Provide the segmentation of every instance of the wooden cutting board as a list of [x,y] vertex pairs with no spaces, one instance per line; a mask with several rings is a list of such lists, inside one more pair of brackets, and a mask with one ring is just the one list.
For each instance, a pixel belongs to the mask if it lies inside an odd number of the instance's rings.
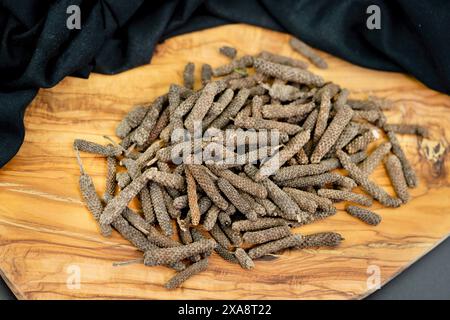
[[[362,298],[374,290],[378,274],[381,284],[386,283],[448,236],[450,229],[450,199],[448,143],[450,136],[450,98],[427,88],[408,75],[364,69],[322,52],[330,67],[326,70],[310,69],[352,91],[353,99],[375,95],[392,101],[392,109],[388,114],[390,123],[417,123],[430,127],[431,137],[423,140],[413,136],[401,136],[400,140],[419,176],[420,186],[411,191],[413,201],[398,209],[386,209],[377,204],[373,207],[384,219],[378,227],[367,226],[340,210],[334,217],[297,229],[305,234],[323,231],[338,231],[346,238],[339,248],[285,252],[273,261],[257,261],[254,271],[246,271],[213,255],[207,271],[188,280],[180,290],[167,291],[162,286],[175,272],[165,267],[146,267],[140,264],[113,267],[113,262],[129,260],[142,255],[116,233],[110,238],[102,238],[91,216],[80,200],[78,185],[78,171],[72,146],[74,138],[83,138],[104,143],[103,134],[113,136],[117,123],[134,104],[147,102],[166,91],[170,83],[181,83],[183,66],[189,61],[196,62],[198,73],[202,62],[217,66],[228,61],[216,52],[221,45],[235,46],[241,54],[257,54],[261,49],[298,58],[288,45],[288,35],[245,25],[228,25],[173,38],[158,46],[151,64],[113,76],[93,74],[86,80],[69,77],[52,89],[41,90],[27,110],[25,117],[26,135],[24,144],[15,158],[0,171],[0,273],[19,299],[147,298],[164,299],[321,299],[329,298],[344,299]],[[87,172],[93,177],[99,193],[103,193],[106,164],[103,158],[82,154]],[[384,170],[381,166],[371,177],[392,192]]]

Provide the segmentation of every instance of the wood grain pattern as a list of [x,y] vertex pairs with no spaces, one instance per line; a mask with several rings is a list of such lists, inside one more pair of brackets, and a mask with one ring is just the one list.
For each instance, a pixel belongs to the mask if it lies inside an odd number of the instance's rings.
[[[172,38],[158,47],[151,64],[114,76],[92,74],[89,80],[67,78],[54,88],[41,90],[27,111],[25,117],[26,133],[25,142],[17,156],[0,171],[0,273],[19,299],[123,298],[190,299],[224,298],[235,299],[322,299],[326,298],[349,299],[361,298],[370,293],[367,284],[369,265],[380,267],[382,284],[388,281],[448,236],[450,229],[450,199],[448,142],[450,138],[450,98],[427,88],[407,75],[363,69],[321,52],[331,68],[325,70],[311,69],[328,79],[350,89],[354,98],[376,95],[392,100],[392,110],[388,113],[390,122],[419,123],[430,127],[431,139],[419,140],[413,136],[401,136],[400,140],[419,175],[420,186],[412,191],[412,201],[399,209],[386,209],[376,203],[374,207],[384,221],[377,227],[367,226],[341,211],[329,219],[297,229],[304,234],[322,231],[341,232],[346,239],[339,248],[328,250],[307,250],[286,252],[273,261],[257,261],[254,271],[246,271],[213,255],[207,271],[187,281],[181,289],[169,291],[161,287],[175,272],[163,267],[148,267],[138,264],[114,267],[113,262],[136,258],[141,255],[116,233],[110,238],[102,238],[93,219],[81,202],[77,183],[78,170],[71,146],[74,138],[83,138],[104,143],[103,134],[114,136],[115,126],[132,105],[149,101],[166,91],[171,82],[181,83],[183,66],[188,61],[195,61],[197,76],[204,61],[216,66],[228,61],[216,51],[222,45],[235,46],[240,54],[256,54],[262,49],[294,57],[299,57],[288,46],[288,35],[245,25],[229,25]],[[83,153],[85,168],[93,178],[99,192],[103,193],[106,160]],[[79,266],[81,273],[80,289],[69,289],[66,284],[72,265]],[[381,166],[371,176],[392,192],[384,170]]]

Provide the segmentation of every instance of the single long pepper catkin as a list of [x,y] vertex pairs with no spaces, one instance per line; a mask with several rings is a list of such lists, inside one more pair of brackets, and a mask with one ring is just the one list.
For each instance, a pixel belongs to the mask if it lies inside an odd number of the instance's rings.
[[397,156],[393,155],[389,155],[385,161],[385,166],[393,187],[398,197],[405,203],[409,201],[410,197],[408,190],[408,186],[403,172],[401,163]]
[[302,41],[296,38],[292,37],[291,39],[290,37],[289,43],[293,49],[310,60],[312,64],[321,69],[324,69],[328,68],[326,61],[317,54],[316,54],[312,48]]
[[186,165],[185,170],[185,175],[186,179],[187,187],[188,202],[191,214],[191,222],[194,226],[199,224],[200,220],[200,210],[198,205],[197,184],[188,167]]
[[306,93],[298,88],[294,86],[285,84],[283,81],[281,83],[275,80],[271,86],[266,84],[262,84],[263,87],[269,90],[269,94],[271,98],[280,101],[292,101],[301,98],[302,102],[306,97],[308,93]]
[[378,146],[360,165],[359,163],[359,167],[364,174],[369,175],[370,175],[381,162],[386,155],[390,152],[392,146],[390,142],[384,142]]
[[287,225],[287,221],[281,218],[275,218],[269,217],[267,218],[259,218],[259,219],[255,221],[247,220],[241,220],[233,222],[231,226],[233,230],[242,232],[249,231],[253,231],[265,229],[273,227]]
[[261,59],[255,59],[254,64],[255,70],[260,73],[268,75],[285,81],[289,81],[308,85],[317,86],[321,87],[324,83],[323,78],[310,72],[306,70],[283,65],[274,63]]
[[219,48],[219,52],[227,57],[231,59],[234,59],[236,57],[237,51],[236,49],[230,46],[223,46]]
[[144,264],[150,266],[154,265],[169,264],[181,261],[182,260],[199,254],[203,254],[212,251],[216,247],[217,243],[212,239],[203,239],[205,240],[196,241],[192,243],[187,245],[174,247],[164,248],[152,248],[145,251],[144,256]]
[[261,113],[263,117],[267,119],[284,118],[289,118],[293,117],[302,116],[309,113],[315,108],[315,104],[312,102],[301,104],[295,103],[287,105],[281,106],[283,105],[265,105],[261,107]]
[[331,232],[323,232],[304,236],[301,242],[298,246],[300,248],[323,247],[337,247],[342,242],[343,238],[339,233]]
[[358,166],[351,162],[350,157],[346,153],[339,149],[336,153],[341,162],[343,167],[348,171],[351,178],[364,190],[375,199],[385,206],[392,207],[396,207],[400,206],[402,202],[400,199],[392,197],[378,185],[368,179],[358,167]]
[[255,266],[253,261],[249,256],[245,250],[241,248],[237,248],[234,254],[242,268],[247,269],[251,269]]
[[81,139],[75,139],[73,145],[76,150],[100,155],[107,157],[112,157],[121,155],[123,150],[122,148],[113,146],[111,145],[104,146],[93,142]]
[[292,58],[284,56],[271,53],[267,51],[262,51],[257,57],[271,62],[289,66],[299,68],[305,69],[309,66],[306,62]]
[[212,205],[210,209],[207,211],[204,219],[203,224],[204,229],[208,231],[212,229],[216,223],[218,218],[218,216],[221,211],[217,206],[213,205]]
[[188,279],[194,275],[195,275],[206,270],[208,265],[208,258],[205,258],[201,260],[192,264],[185,269],[179,272],[174,276],[165,284],[165,288],[168,289],[174,289],[179,287]]
[[377,225],[381,222],[382,218],[377,214],[376,213],[364,208],[362,208],[355,206],[348,206],[346,209],[347,213],[348,213],[352,216],[357,218],[362,221],[370,225]]
[[224,199],[220,193],[219,189],[217,188],[216,184],[208,173],[207,168],[201,165],[188,165],[189,170],[195,179],[202,189],[215,205],[221,209],[226,210],[228,206],[228,202]]
[[154,126],[150,132],[148,138],[147,143],[151,143],[155,141],[160,135],[162,131],[166,128],[170,121],[170,113],[168,108],[164,109],[166,110],[163,110]]
[[311,133],[310,130],[305,130],[298,133],[292,138],[288,142],[285,147],[263,164],[259,170],[255,175],[254,180],[258,182],[267,177],[273,174],[292,157],[309,141]]
[[213,104],[214,98],[218,91],[218,87],[216,82],[211,82],[204,87],[200,96],[193,107],[186,119],[184,123],[185,127],[192,133],[194,129],[194,124],[197,122],[201,124],[201,122],[206,115]]
[[321,100],[318,113],[317,121],[315,127],[313,138],[313,140],[316,144],[319,141],[325,131],[327,127],[329,117],[331,108],[331,100],[330,91],[326,90],[322,92],[321,96]]
[[257,231],[251,231],[243,233],[243,241],[250,244],[259,244],[280,239],[291,235],[290,227],[286,225],[280,226]]
[[138,105],[133,108],[121,121],[117,127],[115,132],[118,137],[123,139],[136,127],[142,122],[145,116],[149,109],[149,105]]
[[335,200],[342,200],[354,202],[364,206],[371,206],[372,204],[372,200],[370,197],[360,194],[354,193],[350,191],[343,190],[325,189],[319,189],[317,192],[318,195],[327,198]]
[[312,154],[310,159],[312,163],[319,163],[323,157],[332,147],[338,139],[340,135],[344,129],[351,119],[353,112],[349,107],[343,107],[338,110],[336,115],[331,122],[321,137],[314,150]]
[[165,235],[170,236],[174,233],[173,232],[171,220],[166,208],[160,184],[154,182],[150,182],[149,185],[150,194],[153,205],[155,215],[158,223]]
[[111,157],[107,157],[107,171],[105,188],[105,192],[103,196],[103,199],[107,202],[114,197],[115,192],[117,184],[116,178],[117,166],[117,161],[116,157],[110,156]]
[[298,247],[302,242],[303,237],[298,234],[294,234],[296,235],[291,235],[281,239],[273,241],[254,247],[249,250],[248,254],[252,259],[256,259],[268,254],[275,253],[282,250],[294,247]]
[[334,150],[338,150],[343,148],[355,138],[359,133],[360,129],[358,124],[354,122],[349,122],[340,135],[334,146]]
[[334,211],[332,208],[334,208],[331,200],[327,198],[320,196],[310,192],[305,191],[286,187],[282,190],[294,197],[303,197],[307,199],[311,200],[317,203],[319,209],[327,211],[331,210]]
[[252,117],[238,117],[240,118],[235,118],[234,123],[237,127],[249,129],[262,130],[260,129],[273,130],[278,130],[289,135],[293,135],[297,133],[302,130],[302,127],[294,124],[289,124],[289,123]]
[[213,72],[211,65],[207,64],[202,64],[201,71],[201,81],[203,86],[204,86],[211,81]]
[[294,178],[289,180],[277,181],[277,185],[281,187],[301,188],[314,187],[321,187],[327,184],[336,184],[347,189],[351,189],[356,187],[356,183],[350,178],[339,174],[334,172],[327,172],[321,174],[309,176]]
[[392,153],[397,156],[401,163],[403,172],[407,183],[410,188],[416,187],[417,185],[417,177],[402,148],[401,147],[399,142],[394,132],[392,131],[388,131],[387,134],[388,138],[392,145]]
[[112,231],[111,227],[107,224],[101,223],[101,217],[103,213],[103,205],[100,198],[96,192],[94,184],[92,178],[88,175],[86,173],[83,167],[80,156],[79,152],[75,147],[76,155],[80,171],[79,184],[81,193],[85,203],[88,209],[92,214],[94,218],[99,224],[101,232],[104,236],[110,236]]
[[195,77],[194,79],[195,64],[191,62],[188,62],[185,67],[183,73],[183,82],[185,87],[189,89],[193,89],[194,87]]

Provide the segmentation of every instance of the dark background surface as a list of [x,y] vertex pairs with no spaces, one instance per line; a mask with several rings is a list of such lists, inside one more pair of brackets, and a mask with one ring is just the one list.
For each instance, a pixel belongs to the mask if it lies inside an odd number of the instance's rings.
[[[390,299],[450,299],[450,238],[449,238],[441,244],[387,284],[382,288],[371,295],[367,299],[371,300]],[[0,280],[0,299],[15,299],[13,295],[4,282]]]

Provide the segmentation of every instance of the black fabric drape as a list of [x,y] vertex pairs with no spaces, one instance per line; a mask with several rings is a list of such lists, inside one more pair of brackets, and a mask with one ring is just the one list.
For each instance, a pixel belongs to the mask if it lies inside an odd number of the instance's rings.
[[[0,0],[0,168],[14,156],[22,143],[24,135],[23,116],[25,108],[32,100],[40,88],[52,87],[67,75],[87,78],[91,72],[114,74],[149,62],[155,46],[158,42],[175,35],[224,24],[242,22],[291,33],[313,46],[357,64],[370,68],[409,73],[428,86],[441,92],[450,93],[450,2],[446,0],[407,0],[387,1],[339,0],[331,1],[309,0],[261,0],[193,1],[93,0],[29,1]],[[366,26],[366,9],[371,3],[381,7],[381,30],[369,30]],[[81,30],[70,30],[66,28],[67,6],[76,4],[81,8]]]

